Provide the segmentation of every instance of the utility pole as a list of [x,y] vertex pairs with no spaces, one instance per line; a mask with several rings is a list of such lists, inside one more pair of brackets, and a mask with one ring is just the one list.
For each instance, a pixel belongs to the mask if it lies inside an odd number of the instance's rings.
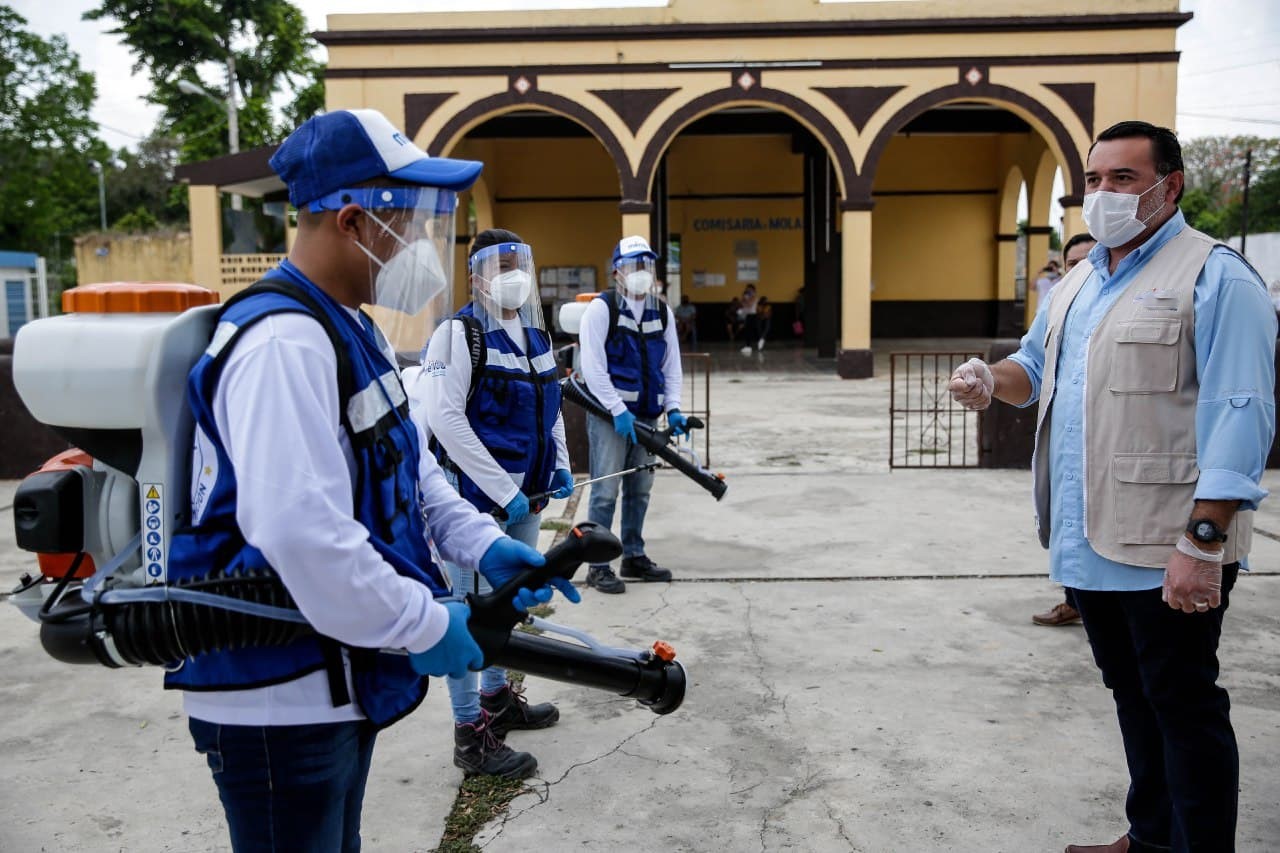
[[1244,168],[1243,181],[1241,239],[1240,254],[1245,255],[1247,238],[1249,227],[1249,191],[1252,148],[1246,150]]
[[98,180],[100,211],[100,230],[104,232],[107,230],[107,224],[105,200],[105,189],[104,168],[102,163],[94,159],[91,163],[98,176]]
[[[237,98],[238,82],[234,54],[229,51],[226,59],[228,82],[228,95],[226,99],[226,106],[228,118],[229,154],[234,155],[240,152]],[[232,194],[231,199],[232,210],[242,210],[242,197],[238,194]]]

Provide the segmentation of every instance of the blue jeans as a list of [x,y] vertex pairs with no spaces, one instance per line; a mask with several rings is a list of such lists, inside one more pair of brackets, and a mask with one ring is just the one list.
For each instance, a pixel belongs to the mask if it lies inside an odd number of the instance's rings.
[[[642,471],[592,484],[587,519],[607,529],[611,528],[619,489],[622,493],[621,536],[624,558],[645,555],[645,546],[642,531],[655,475],[653,471]],[[653,462],[654,458],[640,445],[632,444],[614,431],[612,422],[592,415],[587,418],[590,474],[594,478]],[[637,418],[637,422],[655,426],[656,419]]]
[[1104,682],[1113,694],[1131,780],[1126,806],[1132,853],[1156,851],[1231,853],[1235,845],[1239,772],[1238,748],[1229,716],[1230,704],[1226,690],[1217,684],[1219,669],[1217,651],[1229,594],[1237,579],[1238,563],[1223,567],[1221,607],[1202,613],[1187,614],[1170,608],[1161,599],[1161,589],[1127,592],[1072,591]]
[[205,755],[222,802],[234,853],[275,853],[280,850],[301,853],[354,853],[360,849],[360,821],[362,805],[377,729],[367,721],[288,726],[254,726],[220,725],[190,718],[189,727],[197,751]]
[[[446,678],[455,723],[473,723],[480,718],[480,691],[491,693],[501,690],[507,682],[507,672],[503,667],[491,666],[478,673],[472,672],[461,678]],[[472,592],[483,594],[491,592],[492,587],[479,572],[446,561],[445,565],[454,591],[460,597]],[[518,523],[502,525],[508,536],[536,548],[539,534],[541,517],[540,513],[530,515]]]

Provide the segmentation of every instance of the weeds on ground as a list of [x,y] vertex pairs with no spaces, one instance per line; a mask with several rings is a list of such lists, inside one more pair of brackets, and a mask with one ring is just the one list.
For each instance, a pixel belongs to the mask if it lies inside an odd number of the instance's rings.
[[553,530],[559,532],[570,529],[574,523],[570,520],[556,519],[546,519],[541,522],[540,528],[546,530]]
[[446,820],[444,833],[435,853],[477,853],[481,849],[473,844],[474,837],[487,823],[507,811],[511,801],[525,791],[525,784],[519,780],[507,780],[490,776],[475,776],[464,780],[452,809]]

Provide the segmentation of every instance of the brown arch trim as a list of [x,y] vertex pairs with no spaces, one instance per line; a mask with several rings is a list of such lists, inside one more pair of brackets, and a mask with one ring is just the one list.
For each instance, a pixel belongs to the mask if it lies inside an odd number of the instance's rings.
[[870,200],[872,183],[878,166],[878,162],[892,137],[912,119],[931,108],[952,100],[982,98],[1017,105],[1035,116],[1053,135],[1066,160],[1065,168],[1070,177],[1072,187],[1079,189],[1083,187],[1083,165],[1080,155],[1070,135],[1059,119],[1043,104],[1022,92],[1008,87],[987,83],[985,73],[981,84],[973,85],[963,82],[931,91],[915,99],[897,111],[884,125],[871,144],[855,189],[851,191],[850,198]]
[[787,92],[763,87],[744,92],[736,87],[711,92],[698,97],[677,109],[656,131],[647,146],[632,184],[624,189],[624,198],[648,198],[650,185],[659,160],[683,127],[701,115],[733,104],[764,103],[802,118],[817,134],[824,147],[833,155],[845,189],[853,187],[857,178],[857,171],[850,153],[842,138],[828,119],[810,103]]
[[512,88],[505,92],[485,97],[471,104],[450,118],[427,146],[427,152],[433,156],[442,156],[446,147],[470,124],[490,114],[512,106],[537,107],[569,117],[587,129],[601,144],[613,160],[617,169],[623,198],[632,198],[625,193],[631,175],[629,162],[621,143],[600,117],[577,102],[563,96],[532,89],[522,96]]

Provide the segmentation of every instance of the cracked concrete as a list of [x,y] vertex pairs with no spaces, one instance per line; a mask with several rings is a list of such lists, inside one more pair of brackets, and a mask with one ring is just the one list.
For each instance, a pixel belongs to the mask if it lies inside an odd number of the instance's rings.
[[[713,468],[725,471],[731,488],[721,504],[673,471],[659,472],[646,530],[650,556],[676,573],[674,584],[630,584],[624,596],[605,596],[584,588],[582,605],[558,604],[553,619],[584,629],[609,644],[643,647],[660,638],[673,642],[690,675],[686,703],[662,718],[626,698],[530,678],[529,699],[558,703],[562,721],[550,730],[511,733],[510,743],[539,757],[541,775],[476,840],[489,853],[548,851],[860,851],[1055,851],[1069,842],[1104,843],[1122,833],[1126,777],[1114,712],[1079,627],[1040,629],[1028,619],[1059,599],[1032,531],[1028,473],[1020,471],[888,471],[887,377],[848,383],[814,372],[752,373],[746,367],[713,380]],[[191,747],[177,696],[159,690],[160,672],[61,667],[38,651],[33,624],[6,607],[0,610],[0,850],[224,851],[229,848],[209,772]],[[1239,850],[1280,850],[1280,575],[1280,540],[1255,536],[1254,568],[1234,591],[1221,655],[1242,757]],[[437,684],[421,709],[380,736],[366,800],[363,841],[369,851],[427,851],[436,845],[462,774],[451,766],[448,701]],[[0,525],[0,588],[10,588],[31,560],[14,549],[8,517]],[[1259,529],[1280,535],[1280,498],[1258,514]],[[183,790],[183,809],[171,809],[175,785]],[[0,507],[9,502],[11,484],[0,484]],[[792,356],[767,351],[757,365]],[[1263,485],[1280,488],[1280,474],[1270,472]]]

